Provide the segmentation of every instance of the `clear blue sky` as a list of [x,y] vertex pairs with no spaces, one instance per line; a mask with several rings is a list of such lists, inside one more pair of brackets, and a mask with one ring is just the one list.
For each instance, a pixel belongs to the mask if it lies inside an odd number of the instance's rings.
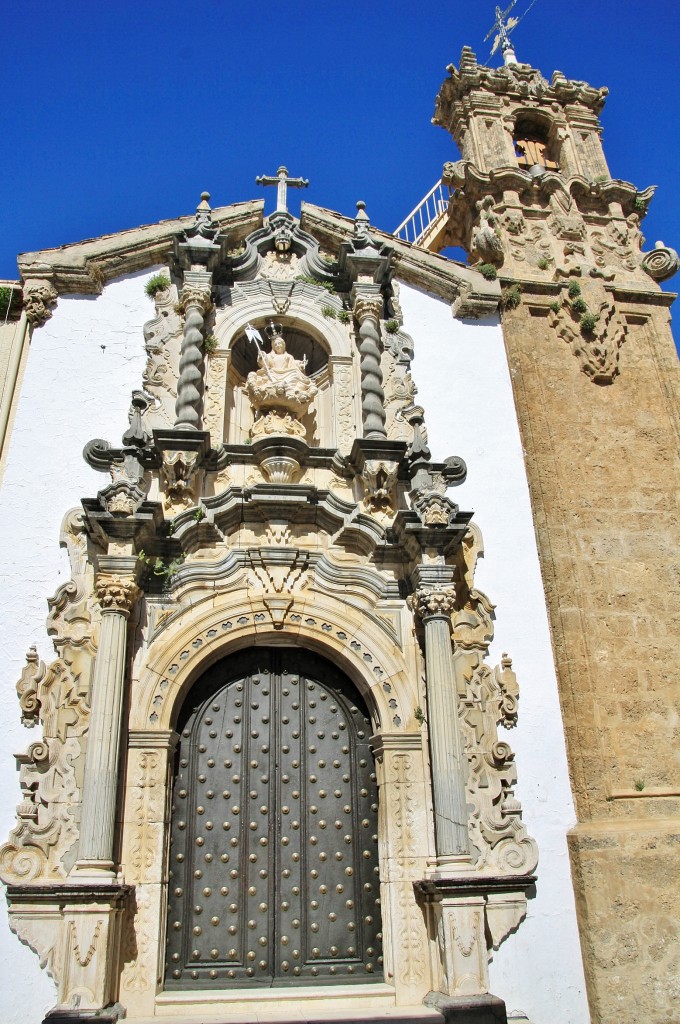
[[[458,157],[448,133],[430,124],[436,94],[449,62],[457,62],[463,45],[470,44],[482,62],[490,57],[484,40],[494,16],[493,0],[398,2],[236,3],[223,0],[33,1],[6,5],[0,18],[3,158],[0,164],[2,219],[0,277],[16,277],[16,253],[54,246],[191,212],[203,188],[211,191],[213,206],[265,195],[270,212],[275,192],[255,187],[255,175],[274,173],[280,163],[312,181],[304,199],[352,215],[358,198],[364,199],[374,225],[392,231],[437,179],[444,161]],[[612,176],[659,188],[643,227],[649,249],[658,238],[680,249],[678,194],[680,80],[678,58],[679,0],[537,0],[514,34],[518,59],[537,65],[548,78],[554,69],[612,91],[604,109],[605,145]],[[522,14],[532,0],[519,0],[516,11]],[[299,193],[290,206],[297,213]]]

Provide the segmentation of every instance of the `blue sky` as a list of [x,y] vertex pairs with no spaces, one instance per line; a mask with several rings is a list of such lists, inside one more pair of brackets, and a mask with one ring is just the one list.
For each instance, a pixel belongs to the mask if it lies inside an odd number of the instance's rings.
[[[2,218],[0,278],[16,277],[16,253],[50,247],[191,212],[204,188],[211,192],[213,206],[265,195],[271,212],[275,191],[256,188],[255,175],[275,173],[280,163],[312,181],[304,199],[352,215],[357,199],[364,199],[374,225],[392,231],[438,178],[443,162],[458,156],[447,132],[430,124],[434,99],[448,63],[457,62],[463,45],[470,44],[482,62],[490,57],[484,38],[495,14],[492,0],[399,2],[285,3],[234,4],[223,0],[140,0],[35,2],[7,5],[0,19],[2,39],[0,128],[4,145],[0,171]],[[643,227],[649,249],[658,238],[680,249],[678,186],[680,83],[677,52],[680,21],[679,0],[537,0],[514,34],[518,58],[540,68],[548,78],[556,67],[571,77],[611,87],[603,117],[605,149],[613,176],[659,188]],[[522,14],[532,0],[519,0],[516,10]],[[300,193],[294,194],[290,209],[297,213]]]

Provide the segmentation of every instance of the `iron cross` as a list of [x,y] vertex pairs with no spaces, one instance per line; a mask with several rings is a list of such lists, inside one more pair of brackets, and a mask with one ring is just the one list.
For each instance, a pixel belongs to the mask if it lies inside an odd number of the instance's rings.
[[309,180],[301,178],[289,178],[287,168],[283,165],[278,168],[276,177],[272,176],[260,176],[256,177],[256,184],[264,186],[277,185],[277,212],[287,212],[287,187],[301,188],[305,188],[309,186]]

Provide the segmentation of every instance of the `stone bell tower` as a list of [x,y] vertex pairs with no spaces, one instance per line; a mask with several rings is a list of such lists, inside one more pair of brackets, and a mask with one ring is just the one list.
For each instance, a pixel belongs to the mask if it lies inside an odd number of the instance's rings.
[[669,569],[678,549],[678,522],[671,497],[679,482],[677,451],[678,364],[669,326],[672,295],[658,286],[678,269],[678,255],[660,242],[644,254],[640,225],[654,194],[611,176],[603,151],[599,117],[608,91],[555,73],[548,82],[537,69],[512,61],[499,69],[481,67],[468,47],[437,95],[434,122],[452,133],[463,159],[445,165],[443,181],[452,187],[442,245],[462,245],[484,277],[500,280],[502,327],[523,443],[560,692],[578,822],[568,837],[592,1020],[602,1021],[670,1020],[675,959],[671,951],[680,909],[675,879],[680,868],[677,838],[680,812],[676,727],[680,694],[677,643],[669,642],[677,626],[678,584]]

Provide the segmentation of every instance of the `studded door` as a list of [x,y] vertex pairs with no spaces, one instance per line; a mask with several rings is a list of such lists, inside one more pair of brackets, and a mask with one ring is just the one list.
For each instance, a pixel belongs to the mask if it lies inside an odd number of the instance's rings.
[[348,679],[326,660],[300,650],[272,648],[246,651],[214,666],[191,692],[178,726],[180,732],[173,795],[169,882],[166,988],[221,987],[231,984],[295,984],[378,980],[382,975],[377,837],[377,789],[369,744],[370,722],[362,699]]

